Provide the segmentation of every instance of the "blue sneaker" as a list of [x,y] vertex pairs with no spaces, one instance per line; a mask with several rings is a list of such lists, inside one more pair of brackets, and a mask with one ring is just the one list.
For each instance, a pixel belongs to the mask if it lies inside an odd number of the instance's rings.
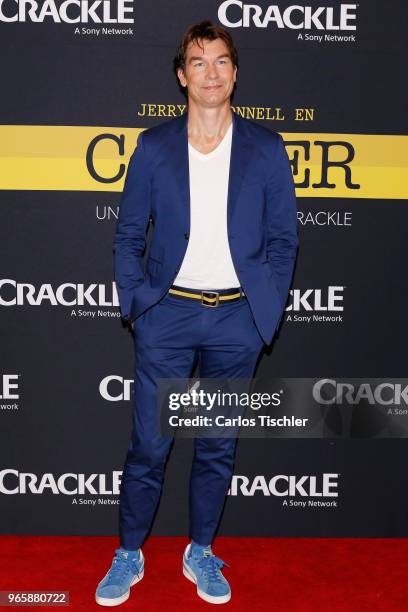
[[214,555],[210,546],[203,548],[192,548],[190,543],[186,548],[183,557],[183,573],[186,578],[197,585],[197,594],[204,600],[210,603],[217,604],[227,603],[231,598],[231,590],[227,581],[221,572],[221,568],[225,565],[229,567],[224,561]]
[[110,569],[99,584],[96,591],[95,598],[98,604],[104,606],[116,606],[121,604],[129,598],[131,587],[142,579],[144,574],[144,558],[141,550],[133,552],[124,550],[121,548],[115,549],[115,555]]

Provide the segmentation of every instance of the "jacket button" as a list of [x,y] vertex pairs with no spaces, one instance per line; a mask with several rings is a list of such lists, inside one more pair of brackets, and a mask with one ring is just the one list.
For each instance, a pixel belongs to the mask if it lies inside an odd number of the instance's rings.
[[188,240],[189,238],[189,233],[185,233],[184,236],[185,240]]

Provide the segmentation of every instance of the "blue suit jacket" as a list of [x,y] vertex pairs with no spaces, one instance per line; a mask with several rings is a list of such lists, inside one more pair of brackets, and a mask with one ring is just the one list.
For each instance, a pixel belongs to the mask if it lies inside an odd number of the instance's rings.
[[[295,192],[291,170],[282,137],[278,134],[233,113],[232,142],[228,190],[227,225],[230,250],[236,273],[246,294],[258,329],[266,344],[271,342],[284,310],[292,275],[298,242]],[[139,133],[137,146],[130,159],[121,201],[115,240],[115,276],[122,316],[134,320],[147,309],[159,301],[172,284],[181,266],[187,246],[190,229],[190,203],[187,124],[188,112],[181,116]],[[150,220],[154,224],[146,270],[143,263],[147,229]]]

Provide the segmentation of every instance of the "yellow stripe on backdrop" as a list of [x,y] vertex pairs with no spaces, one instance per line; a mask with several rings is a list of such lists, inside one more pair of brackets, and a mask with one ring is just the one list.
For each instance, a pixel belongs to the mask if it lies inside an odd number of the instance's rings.
[[[113,191],[122,192],[127,164],[142,128],[93,127],[83,126],[40,126],[4,125],[0,128],[0,189],[11,190]],[[297,197],[371,198],[390,199],[408,199],[408,136],[394,135],[369,135],[326,133],[282,133],[293,168]],[[325,187],[325,178],[335,188]],[[340,166],[332,166],[331,162],[338,162]]]

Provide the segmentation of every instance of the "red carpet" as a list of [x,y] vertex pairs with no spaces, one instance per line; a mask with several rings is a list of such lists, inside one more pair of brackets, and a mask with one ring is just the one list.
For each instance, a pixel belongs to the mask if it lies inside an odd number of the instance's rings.
[[[195,593],[195,587],[181,575],[181,554],[188,540],[184,538],[151,537],[143,548],[146,559],[145,576],[141,582],[132,587],[130,600],[115,609],[152,611],[227,609],[233,611],[355,611],[408,611],[408,539],[396,539],[232,538],[218,537],[213,546],[214,552],[232,566],[223,571],[232,587],[232,600],[227,604],[216,607],[199,599]],[[94,592],[97,584],[109,569],[114,549],[119,544],[116,537],[102,537],[0,536],[0,590],[69,590],[71,604],[66,610],[104,610],[94,602]],[[32,607],[23,609],[42,609]]]

